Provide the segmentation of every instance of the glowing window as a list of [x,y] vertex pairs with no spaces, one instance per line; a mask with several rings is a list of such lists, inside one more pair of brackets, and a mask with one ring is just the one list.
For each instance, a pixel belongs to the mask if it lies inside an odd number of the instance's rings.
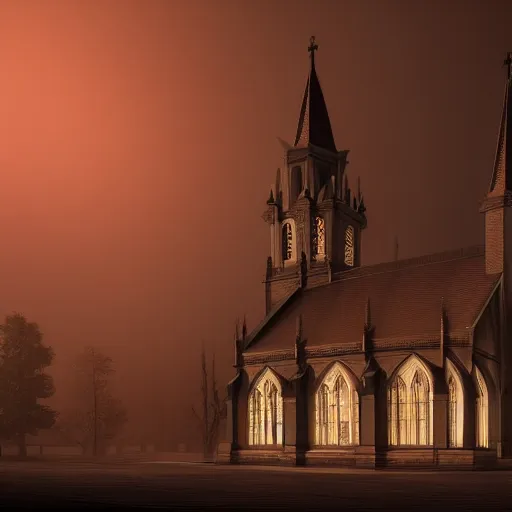
[[348,226],[345,231],[345,248],[344,261],[346,265],[350,266],[354,266],[354,229],[352,226]]
[[279,382],[273,373],[267,369],[249,395],[249,445],[275,445],[282,444],[283,440],[283,408],[281,388]]
[[336,364],[325,377],[316,395],[316,445],[359,445],[359,405],[358,394],[341,365]]
[[411,357],[404,363],[393,380],[388,390],[388,415],[389,443],[395,446],[412,445],[427,446],[433,443],[432,432],[432,385],[427,373],[417,358]]

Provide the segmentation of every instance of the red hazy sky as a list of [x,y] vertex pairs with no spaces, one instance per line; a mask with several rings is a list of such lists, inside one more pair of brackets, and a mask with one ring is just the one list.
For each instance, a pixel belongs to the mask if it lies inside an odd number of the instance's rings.
[[[363,242],[363,264],[392,259],[394,235],[399,237],[401,258],[483,242],[483,220],[477,210],[490,179],[505,77],[502,62],[506,51],[512,50],[512,2],[493,0],[339,0],[186,1],[0,0],[0,241],[0,314],[19,311],[40,325],[57,355],[54,371],[62,397],[70,359],[86,344],[98,344],[118,361],[119,379],[134,411],[145,412],[149,423],[157,423],[154,409],[170,411],[175,403],[186,407],[198,397],[198,355],[201,340],[217,351],[222,383],[231,377],[233,323],[246,312],[250,329],[262,318],[264,302],[262,280],[269,248],[268,228],[261,218],[276,169],[284,160],[277,136],[292,142],[308,68],[308,40],[314,33],[319,45],[317,66],[339,149],[350,149],[348,173],[353,182],[360,175],[369,219]],[[191,395],[180,398],[189,383]]]

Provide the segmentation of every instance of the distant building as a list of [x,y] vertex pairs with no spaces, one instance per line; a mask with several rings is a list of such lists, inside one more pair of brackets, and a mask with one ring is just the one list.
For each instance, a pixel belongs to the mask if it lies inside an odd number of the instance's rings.
[[286,167],[278,173],[263,216],[270,229],[271,241],[265,283],[266,317],[252,333],[236,336],[236,376],[229,385],[227,442],[219,444],[219,462],[279,464],[334,464],[372,467],[414,464],[441,466],[487,464],[512,453],[512,387],[512,118],[510,58],[498,144],[490,188],[480,210],[485,216],[485,246],[360,267],[362,230],[366,227],[365,207],[361,191],[350,188],[345,171],[348,151],[337,151],[327,110],[315,68],[315,39],[311,39],[311,64],[294,143],[286,149]]

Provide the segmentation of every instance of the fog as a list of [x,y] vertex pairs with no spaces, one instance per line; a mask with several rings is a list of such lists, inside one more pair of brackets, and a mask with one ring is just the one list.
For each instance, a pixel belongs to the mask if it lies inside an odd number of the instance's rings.
[[129,409],[128,435],[164,446],[190,441],[194,427],[191,406],[199,401],[200,347],[203,342],[209,354],[215,353],[222,392],[232,376],[234,320],[246,314],[250,331],[264,315],[263,280],[270,239],[267,226],[261,218],[271,184],[284,157],[277,136],[292,142],[307,74],[309,37],[314,34],[320,47],[315,59],[339,149],[350,149],[348,172],[351,181],[360,176],[368,217],[362,251],[363,265],[394,258],[394,236],[398,237],[400,258],[483,243],[483,219],[477,211],[491,175],[505,76],[501,61],[512,48],[512,4],[500,1],[301,1],[134,1],[2,0],[0,7],[0,190],[0,315],[18,311],[37,323],[57,355],[51,369],[57,391],[52,401],[57,409],[67,407],[73,360],[85,345],[95,345],[112,357],[117,367],[116,386]]

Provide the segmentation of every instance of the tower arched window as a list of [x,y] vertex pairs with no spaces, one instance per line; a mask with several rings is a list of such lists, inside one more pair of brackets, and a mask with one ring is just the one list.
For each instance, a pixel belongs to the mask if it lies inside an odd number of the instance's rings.
[[249,395],[249,445],[278,445],[283,443],[283,406],[281,385],[275,375],[268,368],[254,386]]
[[396,446],[413,445],[426,446],[433,443],[432,431],[432,409],[433,405],[432,396],[432,383],[431,378],[424,366],[416,356],[412,356],[402,364],[390,384],[388,391],[388,415],[389,443]]
[[447,360],[447,375],[448,397],[448,443],[450,447],[454,448],[463,447],[464,412],[464,391],[460,374],[449,360]]
[[476,446],[480,448],[488,448],[489,444],[489,437],[488,432],[489,424],[488,401],[488,390],[483,376],[479,369],[475,365],[476,403],[475,411],[476,413]]
[[313,220],[313,255],[321,259],[325,257],[326,251],[325,226],[325,222],[323,218],[319,216],[315,216]]
[[355,262],[354,253],[354,229],[351,225],[346,228],[345,233],[344,241],[345,245],[344,254],[344,261],[346,265],[351,267],[354,266],[354,260]]
[[354,446],[359,444],[359,399],[357,390],[352,380],[344,369],[338,362],[326,375],[316,394],[316,445]]
[[291,204],[298,198],[301,193],[303,189],[303,182],[302,169],[299,165],[292,168],[291,177]]
[[295,261],[296,259],[294,228],[292,220],[288,220],[283,223],[282,228],[282,257],[284,262]]

